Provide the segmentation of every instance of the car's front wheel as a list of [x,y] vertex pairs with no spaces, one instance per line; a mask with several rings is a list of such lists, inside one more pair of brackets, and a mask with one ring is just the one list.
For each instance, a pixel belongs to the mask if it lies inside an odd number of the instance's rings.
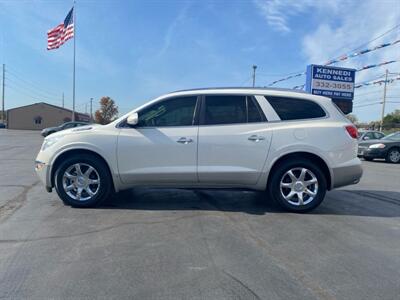
[[59,196],[65,203],[74,207],[93,207],[98,205],[109,197],[112,189],[110,177],[107,167],[104,162],[94,156],[85,154],[78,157],[71,157],[62,162],[58,167],[55,173],[55,184],[56,190]]
[[386,161],[392,163],[399,163],[400,161],[400,149],[396,148],[394,148],[389,150],[386,157]]
[[296,160],[290,160],[282,163],[276,168],[274,168],[272,176],[269,182],[269,196],[273,199],[282,207],[287,210],[294,212],[306,212],[314,209],[321,204],[325,196],[327,188],[326,178],[320,168],[315,164],[307,160],[298,159]]

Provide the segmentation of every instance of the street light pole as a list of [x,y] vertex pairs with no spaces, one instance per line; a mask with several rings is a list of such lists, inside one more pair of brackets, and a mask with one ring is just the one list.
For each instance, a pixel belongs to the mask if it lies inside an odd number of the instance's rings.
[[384,89],[382,105],[381,118],[380,127],[380,131],[382,131],[383,127],[383,122],[385,109],[386,99],[387,82],[388,76],[388,69],[386,69],[385,76]]
[[255,65],[253,65],[253,85],[251,86],[255,87],[256,73],[257,66]]
[[5,111],[4,106],[5,90],[5,64],[3,64],[2,79],[2,122],[4,125],[5,121]]
[[92,106],[93,98],[90,98],[90,120],[92,123],[93,119],[92,110]]

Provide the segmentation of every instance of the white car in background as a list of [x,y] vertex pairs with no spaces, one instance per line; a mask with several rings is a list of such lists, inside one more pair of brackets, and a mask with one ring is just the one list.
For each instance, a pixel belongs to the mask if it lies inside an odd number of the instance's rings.
[[105,126],[88,126],[55,133],[45,139],[36,160],[36,171],[49,192],[54,186],[62,201],[74,207],[92,207],[107,199],[111,193],[138,186],[149,186],[183,188],[239,188],[266,191],[266,198],[272,198],[288,211],[303,212],[316,208],[323,200],[327,190],[359,182],[362,172],[361,163],[357,156],[357,130],[328,98],[287,90],[255,88],[211,88],[179,91],[162,96],[134,110],[128,114]]

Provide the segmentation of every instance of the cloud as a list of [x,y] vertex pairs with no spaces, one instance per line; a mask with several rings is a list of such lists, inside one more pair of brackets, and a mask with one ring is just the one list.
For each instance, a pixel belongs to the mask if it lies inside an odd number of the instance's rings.
[[[370,41],[393,28],[400,23],[400,2],[393,0],[380,1],[372,0],[350,2],[346,2],[346,9],[347,13],[336,12],[331,14],[329,21],[322,18],[318,26],[314,30],[302,38],[302,51],[307,64],[321,64],[331,59],[347,53],[355,49],[360,50],[396,40],[400,38],[400,27],[379,39],[368,43]],[[400,45],[397,44],[341,62],[336,66],[356,68],[371,64],[375,64],[391,60],[400,60]],[[381,94],[378,92],[382,89],[381,85],[357,89],[354,101],[354,105],[360,105],[369,101],[379,101]],[[400,63],[394,63],[384,67],[380,67],[358,72],[356,76],[356,82],[368,81],[376,78],[384,73],[386,68],[393,72],[399,72]],[[360,108],[355,108],[355,111],[361,120],[372,119],[378,119],[378,113],[377,112],[379,105]],[[361,49],[356,49],[361,45]]]
[[283,33],[287,33],[291,32],[291,28],[289,24],[290,18],[309,11],[312,9],[318,11],[323,10],[336,11],[338,7],[340,1],[326,1],[304,0],[291,0],[293,1],[285,0],[253,0],[254,3],[259,10],[261,15],[265,18],[268,24],[276,31]]
[[186,4],[181,10],[178,15],[168,27],[166,33],[164,37],[163,45],[160,50],[155,56],[160,57],[164,55],[169,48],[171,44],[171,42],[178,27],[178,26],[182,26],[187,14],[187,12],[190,6],[190,2],[187,2]]

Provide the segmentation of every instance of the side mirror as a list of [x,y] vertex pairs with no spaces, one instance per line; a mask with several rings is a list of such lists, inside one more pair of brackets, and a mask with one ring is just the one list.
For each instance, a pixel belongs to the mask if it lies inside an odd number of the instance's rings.
[[363,140],[367,140],[371,139],[367,136],[363,138]]
[[138,113],[135,112],[135,113],[130,114],[127,119],[127,124],[131,126],[134,126],[138,124],[139,118]]

